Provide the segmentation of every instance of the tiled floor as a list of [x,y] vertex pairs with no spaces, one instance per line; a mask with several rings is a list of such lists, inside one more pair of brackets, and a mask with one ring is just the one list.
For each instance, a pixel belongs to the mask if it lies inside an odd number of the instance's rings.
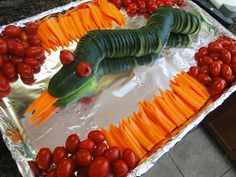
[[179,143],[169,152],[162,157],[156,164],[153,168],[148,171],[143,177],[236,177],[236,168],[230,161],[226,155],[218,146],[214,141],[201,126],[190,133]]

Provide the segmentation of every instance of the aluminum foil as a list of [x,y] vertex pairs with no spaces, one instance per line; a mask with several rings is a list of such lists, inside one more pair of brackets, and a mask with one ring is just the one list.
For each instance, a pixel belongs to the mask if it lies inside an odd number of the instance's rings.
[[[164,49],[160,57],[153,66],[141,66],[134,69],[132,73],[124,76],[118,79],[109,87],[100,93],[92,97],[92,101],[88,106],[78,101],[73,103],[62,109],[52,116],[48,121],[38,128],[34,129],[32,124],[27,123],[30,115],[24,116],[23,112],[33,100],[39,96],[42,91],[46,88],[51,77],[60,69],[61,65],[58,58],[61,48],[47,56],[47,59],[40,73],[36,75],[37,82],[32,86],[25,85],[19,80],[12,85],[13,91],[11,95],[0,102],[0,128],[3,138],[18,166],[20,173],[25,177],[29,177],[33,176],[27,161],[34,159],[35,155],[39,148],[44,147],[49,147],[52,149],[56,146],[64,144],[67,136],[72,133],[78,133],[82,139],[86,138],[87,133],[93,129],[97,129],[101,127],[107,128],[110,122],[116,124],[131,113],[131,109],[138,110],[137,101],[145,99],[150,99],[154,94],[159,95],[158,88],[169,89],[169,80],[180,71],[187,71],[189,67],[196,64],[192,57],[198,49],[222,35],[226,35],[235,38],[235,36],[226,29],[208,14],[191,1],[187,1],[185,9],[189,11],[201,13],[209,22],[215,26],[215,30],[209,31],[203,28],[198,35],[193,37],[191,47],[183,49],[171,48],[173,49]],[[147,159],[129,174],[129,177],[140,176],[150,169],[162,155],[166,153],[190,131],[198,125],[204,118],[207,114],[215,109],[220,105],[236,90],[236,86],[234,85],[218,99],[207,107],[191,122],[168,141],[165,145],[148,155]],[[76,1],[61,7],[56,8],[42,13],[36,16],[32,17],[14,23],[20,26],[27,22],[38,20],[50,14],[57,13],[75,6],[85,1]],[[130,18],[126,16],[127,22],[126,28],[137,28],[145,25],[146,21],[142,16]],[[73,43],[68,47],[71,51],[75,49],[76,44]],[[1,27],[0,32],[1,30],[5,27]]]

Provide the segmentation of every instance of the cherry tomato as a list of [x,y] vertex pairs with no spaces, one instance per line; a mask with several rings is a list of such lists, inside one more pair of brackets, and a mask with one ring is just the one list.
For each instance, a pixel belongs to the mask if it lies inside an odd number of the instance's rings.
[[76,72],[79,76],[86,77],[90,75],[92,71],[92,69],[91,65],[87,62],[81,62],[77,64],[76,67]]
[[105,139],[105,138],[102,132],[98,130],[92,130],[94,131],[90,131],[88,135],[88,138],[93,140],[96,144],[102,143]]
[[236,62],[236,55],[234,56],[233,56],[231,60],[231,64],[235,64]]
[[21,57],[13,56],[11,60],[10,61],[12,64],[17,65],[20,63],[23,63],[23,58]]
[[60,52],[60,60],[63,65],[67,65],[73,62],[74,60],[74,55],[71,51],[67,50],[64,50]]
[[2,70],[3,74],[9,78],[12,78],[16,76],[17,75],[17,71],[15,65],[11,63],[7,62],[5,62],[2,67]]
[[16,76],[12,78],[8,78],[9,82],[12,83],[16,82],[18,79],[18,75],[16,75]]
[[139,0],[137,3],[138,8],[140,12],[146,12],[147,11],[146,6],[146,2],[143,0]]
[[39,37],[37,36],[30,36],[29,35],[28,40],[31,46],[41,46],[41,41]]
[[25,30],[27,34],[31,35],[35,35],[37,33],[38,25],[34,22],[30,22],[25,25],[26,26]]
[[210,73],[210,71],[209,66],[205,65],[206,66],[201,66],[199,69],[199,74],[204,74],[209,75]]
[[232,39],[225,36],[223,36],[218,39],[216,41],[222,44],[223,48],[224,47],[228,46],[233,43],[233,40]]
[[8,48],[7,53],[10,54],[14,54],[14,49],[15,43],[17,43],[15,40],[11,39],[7,39],[7,50]]
[[203,57],[203,56],[208,54],[208,50],[207,47],[202,47],[198,50],[198,54],[199,58]]
[[233,73],[236,74],[236,63],[232,63],[234,64],[230,64],[230,67]]
[[112,2],[119,10],[122,4],[121,0],[112,0]]
[[213,59],[210,57],[206,55],[207,56],[203,56],[202,59],[202,61],[203,65],[209,65],[213,63]]
[[91,153],[93,153],[95,149],[95,142],[94,141],[90,139],[87,139],[83,141],[79,144],[79,148],[81,149],[85,149],[89,151]]
[[44,49],[42,47],[36,46],[32,46],[27,48],[25,53],[26,57],[33,58],[35,58],[40,57],[44,55]]
[[79,176],[86,177],[88,176],[89,167],[86,167],[80,166],[78,170],[77,176],[78,175],[77,177]]
[[113,170],[116,177],[122,177],[127,175],[128,171],[128,167],[126,163],[122,160],[117,160],[117,161],[113,163]]
[[127,6],[132,3],[132,0],[121,0],[124,5]]
[[88,175],[90,177],[106,177],[108,174],[110,170],[110,165],[107,159],[103,157],[99,157],[95,158],[92,162],[92,163],[89,168]]
[[108,159],[110,163],[114,162],[120,158],[121,157],[121,153],[119,148],[115,146],[111,147],[105,152],[104,158],[105,157]]
[[138,160],[138,158],[136,154],[130,149],[126,148],[125,150],[124,148],[123,155],[123,159],[126,163],[129,168],[130,169],[134,169],[136,167]]
[[185,4],[184,0],[178,0],[177,3],[178,6],[180,7],[184,7],[185,5]]
[[47,170],[49,168],[52,163],[52,153],[49,148],[41,148],[38,153],[36,157],[36,163],[39,168],[43,170]]
[[29,65],[29,66],[33,68],[37,68],[40,67],[40,62],[34,58],[25,58],[24,61],[24,63]]
[[46,177],[57,177],[56,172],[56,168],[51,168],[53,169],[48,170],[46,174]]
[[20,38],[21,36],[21,32],[20,28],[14,25],[10,25],[8,26],[3,30],[3,34],[8,37],[11,38]]
[[135,14],[138,10],[138,7],[136,3],[132,3],[128,5],[127,9],[127,13]]
[[11,91],[11,87],[10,87],[5,91],[0,91],[0,98],[3,98],[9,95]]
[[225,89],[226,85],[226,81],[222,78],[218,77],[214,79],[211,85],[210,90],[211,94],[214,96],[221,93]]
[[68,156],[68,154],[66,148],[63,146],[58,146],[60,147],[56,147],[53,152],[53,161],[55,165],[59,165],[57,164],[61,161],[60,160]]
[[2,67],[5,61],[4,57],[1,55],[0,56],[0,69]]
[[76,153],[79,148],[80,140],[78,135],[76,134],[72,134],[67,138],[66,143],[66,148],[69,153],[74,154]]
[[196,52],[194,56],[194,59],[198,62],[201,57],[199,56],[199,52]]
[[153,13],[158,7],[155,1],[153,0],[151,0],[147,2],[147,10],[149,13]]
[[21,63],[17,65],[17,70],[18,72],[22,78],[27,78],[25,79],[29,78],[32,78],[33,76],[33,70],[29,65],[24,63]]
[[220,54],[218,53],[209,53],[208,56],[210,57],[214,60],[219,60]]
[[174,6],[175,3],[171,0],[166,0],[165,3],[166,6],[170,7]]
[[229,65],[225,64],[223,64],[221,70],[221,74],[224,79],[227,78],[231,77],[232,75],[232,71]]
[[94,152],[94,157],[103,156],[107,150],[108,148],[106,144],[105,143],[101,143],[97,145]]
[[233,74],[231,75],[227,76],[229,77],[224,78],[227,83],[230,83],[234,81],[235,79],[235,75]]
[[159,0],[157,0],[156,3],[156,4],[158,8],[164,6],[165,5],[163,1]]
[[211,77],[205,74],[199,74],[197,78],[203,85],[208,86],[210,85],[212,80],[211,81]]
[[36,81],[34,77],[30,78],[25,78],[21,77],[22,82],[27,85],[31,85]]
[[73,161],[69,158],[68,157],[63,159],[59,162],[59,163],[56,170],[57,177],[71,177],[73,175],[74,171],[74,166]]
[[92,156],[90,152],[88,150],[84,149],[79,149],[81,150],[78,150],[76,154],[76,158],[78,163],[78,165],[82,166],[86,166],[85,167],[90,165],[92,161]]
[[231,53],[231,57],[232,56],[236,55],[236,45],[229,45],[227,48],[227,50]]
[[210,71],[211,75],[216,77],[217,75],[218,77],[221,71],[221,64],[219,62],[215,61],[210,65]]
[[4,75],[0,74],[0,91],[5,91],[9,89],[10,85],[9,86],[9,81],[7,79]]
[[37,164],[33,161],[29,161],[28,163],[30,167],[33,172],[35,177],[40,177],[42,174],[42,170],[38,168]]
[[0,53],[1,55],[5,55],[7,53],[8,49],[7,42],[5,40],[1,39],[0,40]]
[[222,63],[229,64],[230,64],[231,60],[231,55],[229,51],[225,49],[223,49],[220,53],[220,59],[224,62]]
[[25,49],[23,45],[20,43],[18,42],[14,44],[14,48],[13,52],[15,56],[23,57],[25,53]]
[[190,75],[196,78],[198,76],[199,72],[199,67],[197,66],[192,66],[191,68],[190,66],[189,73]]
[[210,42],[208,45],[208,49],[209,51],[214,53],[219,52],[223,49],[223,47],[221,43],[217,42]]

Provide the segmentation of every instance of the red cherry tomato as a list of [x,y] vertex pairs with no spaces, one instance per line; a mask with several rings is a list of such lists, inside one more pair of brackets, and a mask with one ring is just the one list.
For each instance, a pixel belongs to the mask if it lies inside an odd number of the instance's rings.
[[79,148],[81,149],[85,149],[89,151],[91,153],[93,153],[95,149],[95,142],[94,141],[90,139],[87,139],[83,141],[79,144]]
[[18,75],[16,75],[16,76],[12,78],[8,78],[9,82],[12,83],[16,82],[18,79]]
[[231,76],[230,74],[227,78],[226,76],[225,80],[228,84],[229,83],[233,82],[235,79],[235,75],[233,74]]
[[208,54],[208,50],[207,47],[202,47],[198,50],[198,54],[199,58],[203,57],[203,56]]
[[189,74],[195,78],[198,76],[199,72],[199,67],[197,66],[192,66],[191,68],[190,66],[189,73]]
[[32,46],[27,48],[25,53],[26,57],[30,58],[34,58],[41,57],[44,55],[44,49],[42,47],[36,46]]
[[230,65],[230,67],[233,73],[236,74],[236,63],[234,63]]
[[206,66],[201,66],[199,69],[199,74],[204,74],[209,75],[210,73],[210,71],[209,66],[205,65]]
[[112,2],[119,10],[122,4],[121,0],[112,0]]
[[25,79],[29,78],[33,78],[33,70],[29,65],[24,63],[21,63],[17,65],[17,70],[18,72],[22,78],[27,78]]
[[220,56],[220,54],[218,53],[209,53],[208,56],[210,57],[214,60],[219,60]]
[[25,49],[23,45],[21,44],[23,43],[18,42],[14,44],[14,47],[13,52],[15,56],[23,57],[25,53]]
[[34,58],[25,58],[24,61],[24,63],[29,65],[30,67],[35,68],[39,68],[40,66],[40,62]]
[[174,6],[175,2],[174,4],[174,1],[170,0],[166,0],[165,3],[166,6],[170,7]]
[[80,140],[78,135],[76,134],[72,134],[67,138],[66,143],[66,148],[69,153],[74,154],[76,153],[79,148]]
[[146,12],[147,11],[146,6],[146,2],[143,0],[139,0],[137,3],[138,8],[140,12]]
[[236,55],[236,45],[235,44],[233,45],[229,45],[227,48],[227,50],[231,53],[231,57],[232,56]]
[[67,50],[64,50],[60,52],[60,60],[63,65],[67,65],[73,62],[74,60],[74,55],[71,51]]
[[70,155],[69,157],[73,162],[75,171],[77,171],[79,166],[76,158],[76,154],[72,154],[74,155]]
[[30,78],[25,78],[21,77],[22,82],[27,85],[31,85],[36,81],[34,77]]
[[46,177],[57,177],[56,172],[56,168],[53,168],[49,170],[48,171],[46,174]]
[[94,157],[103,156],[107,150],[108,148],[108,147],[105,143],[101,143],[97,145],[94,152]]
[[76,68],[76,72],[79,76],[86,77],[90,75],[92,71],[92,68],[90,64],[86,62],[81,62],[77,64]]
[[41,41],[39,37],[37,36],[29,36],[28,39],[30,45],[33,46],[41,46]]
[[199,52],[196,52],[194,56],[194,59],[198,62],[201,57],[199,56]]
[[81,150],[78,150],[76,154],[76,158],[78,163],[78,165],[82,166],[86,166],[85,167],[90,165],[92,161],[92,156],[90,152],[88,150],[84,149],[79,149]]
[[228,45],[232,44],[233,41],[230,39],[226,37],[223,36],[221,37],[215,41],[221,43],[223,47],[230,46]]
[[90,131],[88,135],[88,138],[93,140],[96,144],[102,143],[105,139],[105,138],[102,132],[98,130],[92,130],[94,131]]
[[77,177],[79,176],[86,177],[88,176],[89,167],[86,167],[80,166],[77,173],[78,176]]
[[219,78],[215,78],[212,83],[210,89],[211,95],[215,96],[216,95],[222,93],[226,86],[226,82],[223,78],[217,77]]
[[4,57],[0,55],[0,69],[2,67],[5,61]]
[[220,53],[220,59],[224,62],[222,63],[229,64],[230,64],[231,60],[231,55],[229,51],[225,49],[223,49]]
[[35,177],[40,177],[42,174],[42,170],[38,168],[37,164],[33,161],[29,161],[28,163],[30,167],[33,172]]
[[31,35],[35,35],[37,33],[38,25],[34,22],[30,22],[26,24],[25,27],[26,27],[25,30],[27,34]]
[[53,152],[53,161],[55,165],[59,165],[57,164],[61,161],[60,160],[68,156],[68,154],[66,148],[63,146],[58,146],[60,147],[56,147]]
[[43,170],[47,170],[49,168],[52,163],[52,153],[49,148],[41,148],[38,153],[36,157],[36,163],[39,168]]
[[11,87],[10,87],[5,91],[0,91],[0,98],[3,98],[9,95],[11,91]]
[[138,7],[136,3],[132,3],[128,5],[127,9],[127,13],[132,14],[133,14],[137,13],[138,9]]
[[7,79],[4,75],[0,74],[0,91],[5,91],[9,89],[10,85],[9,86],[9,81]]
[[205,74],[199,74],[197,78],[203,85],[208,86],[210,85],[212,80],[211,81],[211,77]]
[[21,63],[23,63],[23,58],[21,57],[13,56],[11,60],[10,61],[12,64],[17,65]]
[[17,75],[17,71],[15,65],[11,63],[7,62],[5,62],[2,67],[2,70],[3,74],[9,78],[12,78],[16,76]]
[[221,43],[217,42],[210,42],[208,45],[208,49],[209,51],[214,53],[219,52],[223,49],[223,47]]
[[16,42],[17,44],[17,41],[12,39],[7,39],[6,43],[7,41],[7,50],[8,48],[7,53],[10,54],[14,54],[14,47]]
[[59,163],[56,170],[57,177],[71,177],[73,175],[74,171],[74,166],[73,161],[69,158],[68,157],[63,159],[59,162]]
[[121,153],[119,148],[115,146],[114,146],[110,148],[105,152],[104,158],[105,156],[109,161],[110,163],[114,162],[120,158],[121,157]]
[[210,65],[210,71],[211,75],[216,77],[217,75],[218,77],[221,71],[221,64],[219,62],[215,61]]
[[21,31],[19,27],[12,25],[7,26],[3,31],[3,34],[8,37],[11,38],[20,38],[21,36]]
[[231,60],[231,64],[235,64],[236,62],[236,55],[232,57]]
[[158,7],[155,1],[153,0],[151,0],[147,2],[147,10],[149,13],[153,13]]
[[89,168],[88,175],[90,177],[106,177],[109,173],[110,169],[110,165],[107,159],[103,157],[98,157],[96,158],[95,158]]
[[5,55],[7,53],[8,49],[7,42],[5,40],[1,39],[0,40],[0,55]]
[[123,159],[126,163],[128,165],[129,169],[134,169],[136,167],[138,160],[138,158],[136,154],[130,149],[126,148],[125,150],[124,148],[123,155]]
[[157,0],[156,3],[156,4],[158,8],[164,6],[165,5],[163,1],[159,0]]
[[206,55],[207,56],[203,56],[202,59],[202,61],[203,65],[209,65],[213,63],[213,59],[210,57]]
[[117,161],[113,163],[113,170],[116,177],[122,177],[127,175],[128,171],[128,167],[126,163],[122,160],[117,160]]
[[229,65],[223,64],[221,70],[221,74],[224,79],[227,78],[231,77],[232,75],[232,71]]
[[132,3],[132,0],[121,0],[124,5],[127,6]]

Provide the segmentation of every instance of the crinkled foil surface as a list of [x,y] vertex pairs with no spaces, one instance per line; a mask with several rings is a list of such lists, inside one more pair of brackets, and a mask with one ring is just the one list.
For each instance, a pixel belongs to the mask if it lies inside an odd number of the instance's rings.
[[[138,110],[137,101],[145,99],[150,99],[154,94],[159,95],[158,88],[169,89],[168,83],[171,78],[181,70],[187,71],[189,67],[196,64],[193,57],[198,48],[202,47],[222,35],[227,35],[234,38],[236,37],[204,11],[191,1],[187,1],[185,9],[188,11],[199,11],[203,16],[217,28],[212,32],[202,29],[198,35],[194,36],[191,47],[182,49],[173,48],[171,49],[164,49],[160,57],[153,66],[142,66],[135,68],[132,73],[117,80],[109,87],[102,92],[94,96],[91,104],[85,105],[79,102],[75,102],[60,110],[55,114],[48,121],[38,128],[34,129],[32,124],[29,124],[27,120],[29,116],[25,117],[23,113],[30,103],[46,88],[50,78],[60,69],[59,55],[60,49],[56,52],[51,53],[44,64],[40,73],[36,75],[37,82],[32,86],[25,85],[19,80],[12,85],[13,89],[13,93],[8,97],[3,99],[0,103],[0,128],[3,138],[18,166],[20,173],[25,177],[31,177],[33,175],[26,161],[34,159],[36,152],[42,147],[49,147],[52,149],[57,146],[64,144],[67,136],[72,133],[78,133],[82,139],[86,138],[87,133],[91,130],[103,127],[107,128],[111,122],[116,124],[126,116],[131,113],[131,109]],[[236,85],[234,85],[218,99],[210,105],[189,124],[172,138],[169,142],[149,156],[146,160],[129,174],[130,177],[140,176],[150,169],[162,155],[166,153],[190,131],[200,123],[208,113],[212,111],[222,104],[236,89]],[[77,1],[58,8],[47,11],[36,16],[25,19],[15,23],[17,25],[21,25],[27,22],[38,20],[50,14],[61,12],[77,5],[85,1]],[[146,20],[142,17],[127,18],[127,24],[126,28],[137,28],[146,24]],[[75,49],[76,44],[71,44],[70,49]]]

